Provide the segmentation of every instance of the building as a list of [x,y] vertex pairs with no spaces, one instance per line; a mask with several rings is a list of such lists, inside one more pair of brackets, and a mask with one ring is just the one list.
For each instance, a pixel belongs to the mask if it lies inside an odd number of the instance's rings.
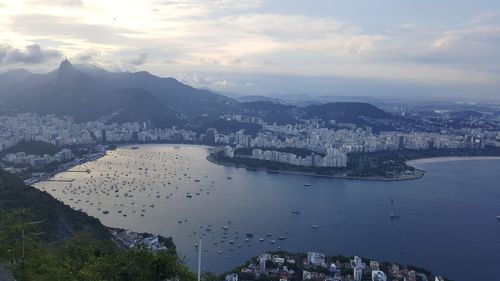
[[370,269],[373,270],[379,270],[380,266],[378,261],[371,260],[370,263]]
[[353,277],[354,281],[360,281],[362,280],[363,270],[361,267],[355,267],[353,270]]
[[224,149],[224,156],[230,158],[234,158],[235,154],[235,149],[230,146],[225,146]]
[[205,143],[212,145],[215,144],[216,140],[216,136],[217,132],[215,128],[210,128],[206,130],[205,141]]
[[236,273],[232,273],[234,274],[230,274],[226,275],[225,279],[223,280],[228,281],[238,281],[238,274]]
[[387,281],[387,277],[386,275],[383,271],[377,270],[373,270],[372,273],[372,281]]
[[308,252],[308,254],[307,259],[310,264],[317,266],[325,266],[325,255],[320,253],[310,252]]

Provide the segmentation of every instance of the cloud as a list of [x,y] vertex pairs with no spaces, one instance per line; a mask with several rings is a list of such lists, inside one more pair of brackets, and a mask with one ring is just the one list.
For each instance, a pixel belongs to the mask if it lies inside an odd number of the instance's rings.
[[446,35],[436,39],[432,44],[432,47],[435,48],[440,49],[444,49],[449,47],[460,39],[460,37],[456,35]]
[[131,59],[128,62],[132,64],[137,66],[139,65],[143,65],[146,61],[148,57],[148,54],[146,53],[142,53],[138,55],[138,57]]
[[211,15],[219,13],[228,13],[237,12],[254,9],[260,7],[264,0],[178,0],[174,1],[170,0],[163,0],[161,1],[154,1],[154,6],[153,11],[159,13],[165,14],[165,16],[177,18],[178,17],[198,17]]
[[62,56],[60,52],[56,50],[43,50],[40,46],[36,44],[25,46],[24,50],[13,48],[7,45],[0,45],[0,62],[4,64],[39,64],[54,59],[58,59]]
[[84,4],[82,0],[37,0],[35,1],[30,1],[31,6],[32,5],[41,6],[50,6],[63,7],[70,8],[83,7],[83,3]]
[[498,10],[492,10],[488,11],[485,11],[478,14],[469,21],[468,24],[473,25],[482,24],[490,22],[494,22],[500,19],[500,11]]
[[[452,23],[445,15],[432,21],[412,11],[411,16],[394,18],[374,22],[368,10],[366,19],[351,17],[336,10],[321,10],[321,5],[297,4],[301,1],[227,0],[161,0],[121,1],[118,5],[112,1],[90,0],[24,0],[3,2],[5,6],[0,11],[0,41],[8,44],[10,48],[0,48],[0,60],[5,68],[7,58],[14,48],[17,60],[26,59],[29,51],[23,47],[35,43],[45,46],[39,51],[56,50],[76,61],[125,70],[149,70],[165,76],[175,73],[203,74],[214,79],[191,78],[190,83],[219,88],[228,88],[235,83],[226,73],[253,75],[285,75],[341,77],[345,79],[377,79],[387,81],[405,81],[425,84],[440,83],[488,83],[499,80],[500,50],[500,13],[496,11],[469,11],[465,14],[454,15]],[[247,81],[240,80],[234,87],[243,87]],[[51,70],[52,64],[45,64],[46,70]],[[470,13],[477,15],[469,18]]]
[[28,15],[20,15],[12,16],[9,26],[5,26],[14,32],[30,38],[42,38],[46,40],[52,40],[57,42],[61,45],[66,45],[71,44],[73,49],[78,48],[90,48],[98,46],[116,49],[117,46],[127,46],[135,40],[131,36],[137,35],[137,32],[120,26],[91,23],[82,22],[71,17],[63,16],[57,16],[42,14],[32,14]]
[[222,90],[233,89],[241,87],[241,85],[224,77],[208,75],[190,74],[178,74],[177,77],[181,82],[189,84],[199,88],[209,88],[215,90]]

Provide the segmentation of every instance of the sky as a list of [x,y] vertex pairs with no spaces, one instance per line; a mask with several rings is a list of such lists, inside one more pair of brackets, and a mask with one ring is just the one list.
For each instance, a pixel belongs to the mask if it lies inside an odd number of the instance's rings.
[[239,0],[19,0],[0,0],[0,72],[18,68],[41,72],[55,69],[64,57],[76,64],[92,64],[114,71],[149,71],[156,75],[173,77],[191,85],[228,93],[264,95],[286,94],[407,97],[442,97],[474,99],[500,99],[500,0]]

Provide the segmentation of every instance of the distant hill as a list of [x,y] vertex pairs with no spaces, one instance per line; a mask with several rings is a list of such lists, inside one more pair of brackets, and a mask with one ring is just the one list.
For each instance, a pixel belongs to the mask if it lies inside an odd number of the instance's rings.
[[318,105],[310,105],[302,107],[267,101],[242,102],[240,106],[245,113],[253,114],[262,118],[269,123],[286,124],[294,124],[301,123],[301,120],[316,119],[320,119],[326,121],[334,120],[340,123],[352,123],[360,126],[371,125],[365,120],[366,118],[375,119],[394,119],[396,117],[371,104],[356,102],[337,102]]
[[26,209],[26,219],[30,221],[44,221],[38,225],[40,231],[45,233],[41,238],[48,241],[56,241],[63,240],[72,236],[77,232],[86,231],[92,234],[95,238],[102,239],[110,239],[111,235],[108,229],[101,224],[99,220],[72,209],[68,206],[50,196],[49,194],[38,190],[33,187],[25,185],[20,179],[10,174],[0,170],[0,212],[9,211],[24,208]]
[[360,121],[361,117],[365,117],[377,119],[386,119],[393,118],[394,116],[369,103],[353,102],[336,102],[334,103],[329,103],[318,105],[311,105],[301,108],[302,114],[301,118],[307,119],[318,118],[326,121],[331,120],[336,120],[337,122],[356,123]]
[[43,156],[45,154],[53,155],[60,150],[53,144],[40,141],[23,141],[14,146],[8,148],[8,149],[1,151],[0,155],[5,155],[11,153],[25,152],[26,154],[30,154]]
[[238,101],[243,102],[249,102],[266,101],[276,103],[284,103],[283,100],[275,98],[259,95],[248,95],[244,96],[237,98]]
[[95,67],[83,67],[79,69],[71,64],[68,60],[64,60],[58,70],[45,74],[32,74],[26,71],[16,71],[0,74],[0,109],[4,112],[34,112],[42,114],[71,115],[78,121],[94,120],[102,116],[108,115],[113,112],[119,112],[116,121],[149,121],[157,127],[168,127],[173,125],[182,124],[181,120],[194,116],[218,116],[222,113],[231,110],[238,102],[226,97],[204,90],[199,90],[179,82],[172,78],[163,78],[155,76],[147,72],[131,72],[114,73]]
[[255,101],[251,102],[245,102],[240,105],[244,110],[262,118],[266,122],[271,124],[276,123],[281,125],[290,124],[296,124],[301,122],[293,116],[297,107],[293,105],[289,105],[268,101]]

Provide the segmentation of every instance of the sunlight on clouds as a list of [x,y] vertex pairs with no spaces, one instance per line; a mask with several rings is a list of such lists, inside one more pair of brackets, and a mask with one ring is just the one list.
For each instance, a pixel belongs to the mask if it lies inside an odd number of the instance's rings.
[[459,39],[459,36],[455,35],[446,35],[436,39],[432,44],[432,47],[439,49],[449,48],[447,47],[449,47]]
[[[500,63],[500,17],[498,11],[487,11],[472,15],[461,24],[450,27],[403,22],[390,29],[378,29],[367,31],[355,23],[327,16],[269,11],[265,9],[267,2],[260,0],[163,0],[119,1],[81,0],[6,0],[0,8],[0,43],[21,50],[27,46],[37,44],[43,49],[53,50],[78,61],[121,69],[136,70],[138,65],[142,69],[158,71],[163,75],[175,72],[209,72],[262,73],[309,75],[326,75],[343,77],[422,81],[426,83],[442,82],[479,83],[498,81],[498,73],[492,73],[493,64]],[[219,86],[231,86],[220,82]]]

